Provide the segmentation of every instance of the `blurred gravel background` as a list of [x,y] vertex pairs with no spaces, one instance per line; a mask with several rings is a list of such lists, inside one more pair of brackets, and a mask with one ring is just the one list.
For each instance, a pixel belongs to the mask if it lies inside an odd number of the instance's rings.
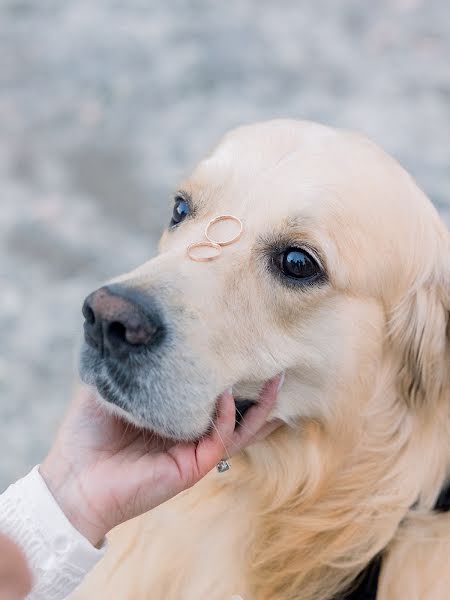
[[450,223],[450,9],[447,0],[339,0],[229,0],[225,2],[200,0],[54,0],[0,0],[0,489],[42,458],[70,396],[75,372],[75,350],[82,323],[80,308],[84,296],[107,278],[142,262],[154,252],[157,239],[170,214],[170,192],[177,182],[227,129],[241,123],[281,116],[308,118],[364,131],[394,155],[410,170]]

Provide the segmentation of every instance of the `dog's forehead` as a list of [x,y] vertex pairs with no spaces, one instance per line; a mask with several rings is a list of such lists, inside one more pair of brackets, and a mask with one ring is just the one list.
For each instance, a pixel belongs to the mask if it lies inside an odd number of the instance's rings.
[[[285,217],[307,211],[310,216],[317,215],[322,223],[329,218],[347,219],[354,227],[357,221],[362,228],[370,226],[374,219],[387,226],[394,221],[413,205],[423,204],[423,195],[399,164],[374,143],[359,134],[304,121],[276,120],[242,127],[227,133],[209,157],[199,163],[191,179],[194,189],[210,190],[205,194],[206,200],[214,210],[234,211],[242,216],[251,212],[253,220],[258,213],[261,219],[265,208],[270,205],[270,209],[265,211],[266,218],[278,218],[281,213]],[[263,209],[255,212],[255,206]]]
[[337,131],[331,128],[314,123],[297,121],[278,120],[241,127],[231,131],[225,135],[210,155],[199,164],[199,171],[203,172],[207,170],[212,174],[218,175],[226,173],[231,173],[245,177],[254,177],[275,168],[291,155],[319,149],[331,138],[337,136]]
[[[190,181],[190,188],[201,191],[211,209],[232,211],[242,217],[249,216],[251,221],[264,219],[269,220],[292,216],[318,217],[323,224],[327,212],[333,215],[338,211],[361,212],[361,204],[370,203],[371,197],[381,182],[385,185],[389,177],[389,157],[364,138],[315,123],[279,120],[239,128],[228,133],[209,156],[199,164]],[[364,208],[363,217],[368,214]]]

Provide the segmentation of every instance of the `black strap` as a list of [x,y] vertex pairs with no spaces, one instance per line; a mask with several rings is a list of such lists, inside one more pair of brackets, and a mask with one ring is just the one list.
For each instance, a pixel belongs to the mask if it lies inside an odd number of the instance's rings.
[[339,596],[336,600],[376,600],[379,576],[381,569],[382,559],[382,555],[380,554],[375,556],[366,568],[361,573],[350,587],[343,595]]
[[446,512],[450,511],[450,484],[449,487],[448,487],[441,491],[434,508],[434,510],[441,512]]
[[[379,579],[382,563],[382,553],[373,558],[368,565],[356,579],[349,589],[335,600],[376,600]],[[446,512],[450,511],[450,485],[442,490],[437,500],[433,510],[440,512]]]

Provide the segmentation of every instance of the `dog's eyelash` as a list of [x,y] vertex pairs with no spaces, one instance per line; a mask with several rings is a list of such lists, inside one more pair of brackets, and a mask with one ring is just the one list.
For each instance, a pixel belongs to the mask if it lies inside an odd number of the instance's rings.
[[322,254],[317,248],[308,242],[294,238],[289,237],[285,238],[281,238],[273,236],[266,236],[268,237],[263,237],[259,240],[259,244],[261,251],[268,252],[273,255],[278,254],[289,248],[297,248],[306,252],[314,259],[323,271],[326,271],[326,264]]
[[170,195],[169,203],[171,207],[177,198],[181,198],[187,202],[192,209],[192,198],[190,194],[186,191],[181,189],[182,190],[177,190]]
[[180,190],[175,193],[172,198],[172,211],[178,200],[184,201],[188,207],[188,213],[185,218],[181,219],[180,221],[176,221],[172,218],[169,223],[169,231],[177,228],[183,222],[187,219],[191,219],[196,213],[193,205],[191,196],[186,191]]

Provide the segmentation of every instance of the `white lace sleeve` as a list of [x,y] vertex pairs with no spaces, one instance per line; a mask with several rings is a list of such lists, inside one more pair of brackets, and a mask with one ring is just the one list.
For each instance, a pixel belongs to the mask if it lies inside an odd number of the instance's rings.
[[36,466],[28,475],[9,487],[0,497],[0,531],[12,539],[23,551],[33,575],[34,587],[27,600],[61,600],[67,597],[81,582],[83,578],[105,554],[105,544],[99,549],[92,546],[72,525],[62,511],[50,492]]

